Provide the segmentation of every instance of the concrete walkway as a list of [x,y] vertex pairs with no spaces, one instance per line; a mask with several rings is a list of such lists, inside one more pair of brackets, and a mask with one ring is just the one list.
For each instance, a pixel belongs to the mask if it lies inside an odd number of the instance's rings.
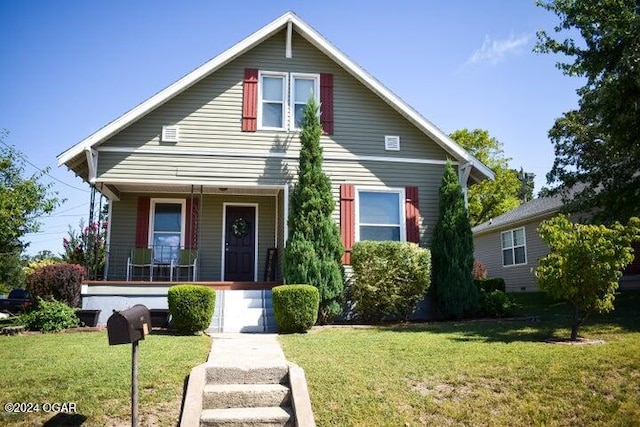
[[315,427],[304,371],[298,366],[287,361],[275,334],[217,333],[212,333],[212,346],[207,363],[194,368],[190,376],[181,427],[201,426],[286,426]]
[[209,334],[213,339],[212,348],[208,358],[208,364],[223,367],[250,368],[260,368],[274,366],[286,366],[287,364],[283,351],[277,339],[277,334],[221,333],[213,333]]

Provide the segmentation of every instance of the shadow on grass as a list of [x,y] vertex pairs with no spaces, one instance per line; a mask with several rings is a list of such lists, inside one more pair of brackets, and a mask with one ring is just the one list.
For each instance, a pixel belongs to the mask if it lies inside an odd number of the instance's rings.
[[[531,294],[513,294],[516,305],[514,312],[515,317],[510,319],[475,319],[452,321],[441,321],[425,323],[411,323],[399,325],[380,326],[380,329],[402,332],[427,332],[443,334],[452,334],[451,341],[500,342],[506,343],[517,342],[542,342],[550,338],[567,338],[570,330],[572,313],[571,307],[568,303],[551,299],[543,293],[533,293]],[[640,332],[640,292],[625,292],[616,294],[613,311],[605,314],[593,314],[581,329],[581,335],[605,333],[612,331]]]
[[43,427],[73,427],[82,426],[87,419],[85,415],[78,414],[58,413],[43,424]]

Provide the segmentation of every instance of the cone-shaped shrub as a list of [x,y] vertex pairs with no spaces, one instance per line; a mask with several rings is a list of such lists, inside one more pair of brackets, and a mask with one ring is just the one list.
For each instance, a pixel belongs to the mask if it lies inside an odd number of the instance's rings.
[[474,314],[479,308],[479,293],[472,276],[474,258],[473,253],[473,240],[469,220],[457,174],[449,161],[447,163],[439,192],[439,218],[434,230],[431,247],[433,276],[432,287],[438,309],[447,318],[459,318]]
[[174,327],[179,331],[188,334],[194,334],[204,331],[210,324],[214,312],[215,304],[215,291],[207,287],[195,285],[177,285],[170,288],[168,292],[168,305],[173,321]]
[[282,333],[300,333],[308,331],[315,323],[317,319],[319,303],[319,293],[318,289],[310,285],[281,285],[273,288],[272,293],[274,312],[279,331]]
[[298,175],[298,181],[292,189],[288,222],[289,230],[289,237],[284,256],[284,277],[288,283],[303,283],[315,286],[319,291],[320,300],[319,311],[320,323],[330,323],[341,310],[340,302],[343,298],[344,282],[341,259],[344,251],[338,227],[332,216],[336,203],[332,195],[330,178],[322,171],[322,149],[320,145],[321,128],[318,116],[318,106],[313,98],[306,105],[303,124],[300,134],[301,148]]

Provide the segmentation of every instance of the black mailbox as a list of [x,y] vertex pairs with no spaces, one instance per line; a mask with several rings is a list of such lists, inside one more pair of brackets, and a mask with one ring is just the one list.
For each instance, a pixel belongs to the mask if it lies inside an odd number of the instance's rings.
[[151,327],[151,318],[149,309],[145,305],[137,304],[128,309],[120,311],[115,311],[109,318],[107,322],[108,339],[109,345],[113,345],[133,343],[143,339],[148,334]]

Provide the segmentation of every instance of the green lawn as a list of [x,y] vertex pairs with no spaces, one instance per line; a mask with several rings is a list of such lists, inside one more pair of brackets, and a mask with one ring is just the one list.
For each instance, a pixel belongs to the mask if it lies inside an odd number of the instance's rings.
[[581,331],[581,336],[606,340],[604,345],[574,346],[544,343],[548,337],[569,337],[570,314],[568,305],[547,300],[540,294],[516,294],[520,306],[518,315],[538,316],[539,321],[484,321],[418,324],[392,327],[357,328],[320,328],[303,335],[284,335],[280,339],[288,358],[305,368],[316,420],[319,426],[442,426],[459,425],[524,426],[538,425],[567,426],[599,425],[614,426],[640,426],[640,292],[617,295],[615,311],[607,315],[593,317]]
[[[78,415],[60,421],[60,425],[73,425],[86,416],[83,426],[109,426],[130,425],[131,345],[109,346],[106,332],[79,332],[81,333],[39,334],[7,337],[0,335],[0,404],[10,402],[55,403],[71,402],[76,404]],[[185,378],[193,367],[206,361],[211,342],[209,336],[180,336],[162,335],[153,333],[139,344],[139,360],[140,426],[176,426],[178,421]],[[55,413],[34,413],[27,415],[7,414],[0,407],[0,425],[25,426],[39,425],[55,416]]]

